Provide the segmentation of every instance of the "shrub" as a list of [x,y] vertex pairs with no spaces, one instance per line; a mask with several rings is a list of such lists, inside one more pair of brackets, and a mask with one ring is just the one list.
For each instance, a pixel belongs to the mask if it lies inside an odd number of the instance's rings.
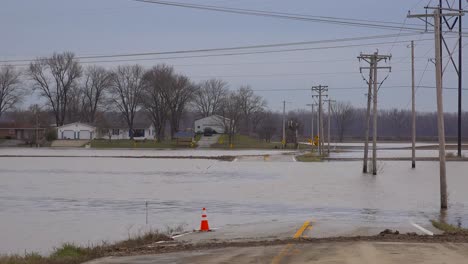
[[46,140],[48,141],[52,141],[57,140],[58,136],[57,135],[57,131],[54,129],[50,129],[52,130],[48,130],[46,134]]

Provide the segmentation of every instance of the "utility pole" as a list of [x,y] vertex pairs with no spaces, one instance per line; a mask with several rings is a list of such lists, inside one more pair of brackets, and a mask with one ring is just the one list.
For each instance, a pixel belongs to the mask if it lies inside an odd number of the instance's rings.
[[323,145],[324,147],[323,140],[323,108],[322,97],[328,97],[328,95],[324,94],[324,93],[328,91],[328,86],[318,85],[320,86],[313,86],[312,88],[312,92],[316,92],[317,94],[318,95],[313,95],[313,97],[318,97],[319,101],[318,112],[319,125],[318,130],[319,144],[319,155],[321,156],[323,153]]
[[414,169],[416,166],[415,150],[416,144],[416,120],[415,99],[415,77],[414,56],[414,41],[411,41],[411,48],[412,68],[412,168]]
[[439,143],[440,172],[441,203],[441,207],[444,209],[448,208],[447,194],[446,171],[446,164],[445,141],[444,111],[443,108],[442,71],[442,67],[441,58],[442,60],[441,52],[442,52],[440,43],[441,41],[441,34],[440,30],[441,26],[440,20],[441,16],[441,9],[439,8],[434,11],[435,24],[435,38],[436,46],[435,50],[436,56],[436,76],[437,98],[438,125]]
[[[377,120],[378,114],[377,107],[378,89],[377,74],[379,69],[387,69],[391,72],[391,67],[378,67],[378,63],[383,60],[386,61],[391,59],[391,55],[380,55],[376,52],[372,54],[361,54],[358,58],[359,60],[363,60],[367,62],[372,66],[368,67],[360,67],[361,74],[363,69],[370,69],[369,90],[371,90],[370,87],[373,86],[372,95],[373,96],[369,97],[370,92],[368,93],[368,110],[367,110],[370,116],[370,98],[372,98],[373,106],[373,142],[372,171],[373,175],[377,175]],[[367,172],[368,133],[367,128],[366,137],[365,154],[363,171]],[[369,125],[370,119],[368,116],[367,120]],[[379,84],[382,85],[383,82]]]
[[[435,46],[435,61],[436,73],[437,107],[438,132],[439,142],[440,182],[440,187],[441,209],[448,209],[447,185],[446,178],[446,164],[445,141],[445,131],[444,120],[443,99],[442,74],[442,52],[441,41],[442,43],[441,21],[445,16],[460,17],[464,15],[464,11],[460,9],[443,8],[439,6],[440,7],[426,7],[426,9],[434,10],[433,14],[428,14],[408,15],[408,18],[425,18],[432,17],[434,20]],[[450,12],[442,14],[442,9]]]
[[364,151],[363,168],[363,173],[367,173],[368,171],[368,158],[369,142],[370,120],[371,103],[372,99],[373,75],[375,62],[373,57],[371,57],[369,63],[370,64],[369,71],[368,91],[367,96],[367,105],[366,118],[365,139]]
[[327,131],[328,133],[327,137],[328,149],[328,156],[330,153],[330,149],[331,135],[330,130],[331,132],[331,104],[337,102],[334,100],[333,100],[330,99],[325,101],[328,102],[328,127]]
[[[440,41],[441,49],[440,51],[441,55],[441,66],[443,63],[444,53],[443,55],[444,46],[449,59],[442,73],[442,83],[443,81],[443,75],[448,64],[452,64],[457,74],[458,80],[458,118],[457,141],[458,157],[462,157],[462,89],[463,91],[462,84],[463,76],[462,72],[463,64],[463,33],[462,18],[465,12],[462,5],[462,0],[459,0],[457,5],[457,1],[447,1],[439,0],[440,16],[439,18],[440,24],[439,30],[441,35]],[[445,38],[443,34],[444,30],[444,25],[446,29],[445,32],[450,32],[457,33],[458,37],[457,43],[458,49],[458,62],[454,60],[455,49],[452,50],[447,42],[449,38]],[[422,16],[417,18],[422,20]],[[428,23],[425,21],[427,29]],[[453,13],[445,13],[445,11]]]
[[282,132],[282,145],[283,149],[285,149],[286,143],[286,122],[285,118],[286,112],[285,113],[286,105],[286,101],[283,101],[283,118],[282,122],[283,123]]

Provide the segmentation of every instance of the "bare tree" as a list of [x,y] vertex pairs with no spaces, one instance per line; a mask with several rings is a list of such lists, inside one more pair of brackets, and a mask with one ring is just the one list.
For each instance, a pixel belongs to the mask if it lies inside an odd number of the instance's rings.
[[194,105],[197,111],[204,117],[207,117],[219,113],[221,102],[226,96],[228,92],[227,86],[228,87],[227,83],[221,80],[215,79],[211,79],[201,83],[197,89],[194,94]]
[[118,66],[112,73],[111,77],[110,96],[110,102],[120,111],[128,126],[130,139],[134,139],[134,120],[136,115],[142,104],[142,97],[144,89],[143,77],[144,73],[143,67],[139,65]]
[[72,122],[83,121],[84,115],[82,111],[83,107],[83,96],[84,98],[83,91],[78,86],[74,85],[70,90],[68,93],[68,96],[66,112],[66,119],[64,119],[68,122]]
[[[171,130],[171,139],[173,138],[175,133],[178,131],[181,118],[189,102],[193,99],[193,95],[195,91],[195,87],[186,76],[176,74],[172,73],[173,77],[172,85],[162,86],[163,90],[161,92],[164,99],[167,104],[170,113],[169,120]],[[172,72],[173,70],[171,67],[170,69]]]
[[403,129],[409,127],[410,120],[410,114],[408,111],[400,110],[396,109],[389,110],[387,114],[393,129],[392,130],[394,131],[392,135],[399,139],[400,139],[403,133]]
[[267,112],[263,109],[260,110],[255,112],[251,115],[250,120],[251,128],[249,129],[253,132],[258,133],[258,128],[259,126],[265,118],[267,118],[269,114],[269,112]]
[[224,124],[225,132],[228,136],[229,145],[232,145],[234,137],[237,132],[238,128],[238,124],[242,117],[242,111],[239,107],[240,102],[241,104],[241,99],[239,91],[235,92],[229,92],[227,96],[222,100],[220,110],[221,115],[225,118],[223,120]]
[[265,100],[261,96],[255,95],[253,90],[248,86],[242,86],[238,91],[239,103],[239,107],[242,111],[245,128],[245,131],[250,135],[252,131],[251,121],[252,123],[251,117],[256,113],[264,111],[266,104]]
[[85,74],[84,82],[81,87],[82,98],[81,103],[81,110],[82,116],[86,122],[93,124],[96,119],[96,114],[99,109],[102,105],[105,99],[105,92],[109,90],[112,84],[111,73],[102,67],[95,66],[91,66],[86,69]]
[[13,66],[4,66],[0,68],[0,118],[4,112],[12,109],[15,105],[21,101],[24,94],[24,90],[20,86],[21,82],[20,77],[22,72],[15,70]]
[[30,64],[28,73],[33,82],[33,90],[39,90],[41,96],[46,98],[48,104],[53,110],[55,117],[57,126],[63,125],[65,121],[69,98],[70,92],[74,86],[77,79],[82,75],[82,69],[75,57],[74,53],[66,52],[61,54],[55,53],[51,58],[40,58]]
[[163,95],[163,91],[167,89],[172,89],[174,80],[173,68],[163,65],[158,65],[145,73],[144,79],[145,83],[145,87],[143,104],[149,115],[155,128],[156,140],[161,142],[164,138],[165,125],[169,114],[169,108],[164,96]]
[[265,112],[263,113],[263,117],[261,120],[258,124],[257,128],[257,132],[259,135],[260,139],[264,140],[266,142],[271,142],[271,140],[276,132],[277,127],[277,123],[274,115],[270,112]]
[[348,102],[338,102],[334,105],[333,110],[333,112],[335,116],[340,142],[343,142],[344,136],[345,133],[350,126],[353,120],[355,115],[355,111],[352,105]]

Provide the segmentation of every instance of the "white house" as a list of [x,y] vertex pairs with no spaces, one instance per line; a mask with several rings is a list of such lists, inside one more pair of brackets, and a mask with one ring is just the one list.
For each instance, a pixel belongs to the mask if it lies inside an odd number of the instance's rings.
[[74,122],[76,123],[72,123],[61,126],[57,128],[57,133],[58,139],[84,140],[90,140],[95,138],[96,136],[96,128],[93,126],[86,124],[78,122]]
[[[101,128],[96,138],[103,139],[119,140],[126,139],[130,139],[131,136],[128,128],[123,128],[123,126],[115,126],[111,128]],[[148,126],[135,126],[134,131],[134,140],[151,140],[155,139],[155,130],[152,124]]]
[[213,115],[211,116],[196,120],[194,123],[194,131],[197,133],[203,133],[205,129],[205,128],[209,128],[213,129],[216,133],[222,134],[226,132],[225,125],[225,124],[229,124],[229,119],[222,116],[217,115]]

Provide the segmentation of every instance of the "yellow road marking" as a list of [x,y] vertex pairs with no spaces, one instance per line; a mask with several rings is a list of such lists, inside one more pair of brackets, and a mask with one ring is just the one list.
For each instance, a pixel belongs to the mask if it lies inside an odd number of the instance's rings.
[[303,226],[297,231],[293,237],[295,239],[297,239],[301,237],[304,232],[310,225],[310,221],[305,221],[307,222],[304,222]]
[[[287,244],[280,252],[277,256],[274,257],[271,263],[273,264],[277,264],[281,263],[281,260],[286,256],[291,255],[298,252],[297,250],[290,252],[294,247],[294,245],[292,244]],[[294,234],[293,239],[297,239],[303,236],[303,234],[307,229],[311,230],[312,226],[310,225],[310,221],[306,221],[302,226],[302,227],[298,229],[296,233]]]

